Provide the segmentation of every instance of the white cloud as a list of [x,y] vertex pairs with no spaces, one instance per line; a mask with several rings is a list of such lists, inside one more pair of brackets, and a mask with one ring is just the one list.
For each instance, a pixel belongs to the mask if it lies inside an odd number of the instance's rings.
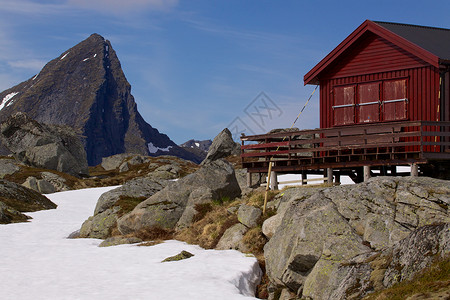
[[68,9],[64,5],[58,4],[46,4],[25,0],[1,0],[1,10],[3,11],[20,14],[39,15],[51,15],[60,13]]
[[45,61],[36,59],[29,59],[25,60],[21,60],[9,61],[8,64],[10,66],[13,68],[19,68],[37,71],[41,70],[46,63]]
[[130,12],[137,12],[145,10],[149,10],[166,11],[170,10],[178,4],[178,0],[126,0],[128,1],[120,0],[68,0],[67,4],[74,7],[78,7],[86,10],[103,11],[107,12],[120,14]]

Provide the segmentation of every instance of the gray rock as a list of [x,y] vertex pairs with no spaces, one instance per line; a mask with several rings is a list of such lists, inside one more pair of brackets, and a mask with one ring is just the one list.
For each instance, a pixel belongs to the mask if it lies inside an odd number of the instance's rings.
[[[371,249],[363,245],[361,237],[355,233],[344,217],[338,211],[336,205],[318,193],[304,200],[292,203],[285,213],[282,223],[264,248],[264,253],[266,260],[267,274],[276,285],[288,287],[296,294],[303,289],[303,295],[308,296],[316,291],[315,286],[307,285],[307,280],[310,274],[316,274],[315,267],[320,260],[317,270],[321,270],[325,264],[332,269],[337,268],[339,262],[343,262],[363,253],[371,252]],[[326,299],[327,293],[336,288],[329,279],[327,274],[323,275],[319,280],[325,285],[329,285],[329,289],[323,290],[313,298]]]
[[130,158],[127,162],[129,165],[137,165],[142,164],[146,161],[145,160],[144,156],[140,155],[134,155],[134,156]]
[[67,127],[41,124],[31,119],[25,113],[15,113],[0,125],[0,138],[3,144],[13,153],[15,158],[24,163],[35,167],[55,170],[77,176],[88,174],[88,168],[86,154],[84,147],[79,137],[74,134],[73,130]]
[[203,203],[207,198],[219,200],[226,198],[233,198],[240,195],[240,189],[236,180],[233,167],[229,163],[224,160],[217,160],[201,168],[194,173],[186,176],[170,184],[162,190],[140,204],[130,213],[124,216],[118,220],[119,231],[123,234],[127,234],[142,228],[156,226],[163,228],[174,228],[181,219],[183,224],[178,224],[179,227],[184,226],[188,226],[193,219],[187,216],[182,218],[182,216],[188,206],[190,208],[187,211],[191,214],[197,203]]
[[394,284],[406,280],[411,280],[413,276],[431,264],[437,256],[444,257],[450,253],[450,223],[437,225],[426,225],[414,231],[407,237],[394,246],[392,252],[392,259],[387,267],[383,282],[384,287],[390,287]]
[[214,138],[214,139],[206,157],[202,162],[201,165],[204,165],[218,159],[227,157],[231,155],[240,155],[240,145],[233,141],[231,132],[226,128]]
[[155,172],[168,172],[173,174],[177,176],[179,176],[181,169],[179,165],[169,164],[165,164],[167,165],[163,165],[155,169]]
[[[272,285],[281,288],[286,288],[304,298],[319,299],[359,299],[375,289],[387,287],[398,281],[410,279],[415,274],[429,264],[435,256],[450,252],[449,229],[450,186],[447,181],[421,177],[388,178],[378,177],[357,185],[312,190],[301,188],[289,189],[272,201],[271,206],[278,209],[278,214],[263,223],[263,233],[271,238],[264,248],[267,272]],[[376,253],[380,258],[375,260],[371,259]],[[446,225],[430,225],[440,223]]]
[[178,254],[174,256],[169,257],[163,260],[162,262],[165,262],[178,261],[190,258],[194,256],[195,255],[187,251],[183,250]]
[[102,159],[101,166],[107,171],[118,169],[119,167],[125,159],[126,160],[130,155],[131,154],[123,153],[122,154],[118,154],[107,157],[103,157]]
[[0,159],[0,179],[2,179],[7,175],[11,175],[15,173],[20,171],[20,168],[15,160],[11,159]]
[[142,201],[164,188],[169,183],[165,181],[156,182],[147,178],[137,178],[127,182],[122,186],[102,194],[97,202],[94,212],[94,215],[88,218],[82,225],[80,232],[80,237],[98,238],[105,239],[110,237],[111,231],[116,227],[120,212],[122,208],[120,206],[117,202],[121,199],[127,199],[134,202]]
[[75,231],[68,235],[70,236],[66,237],[69,239],[73,239],[81,237],[80,236],[80,230],[77,230]]
[[43,194],[48,194],[55,193],[56,191],[55,187],[49,182],[46,180],[37,180],[37,183],[38,191]]
[[230,250],[228,249],[240,250],[240,246],[242,239],[247,231],[248,231],[248,228],[244,225],[240,223],[238,223],[227,229],[219,241],[215,249],[220,250]]
[[120,209],[120,207],[116,206],[100,213],[90,217],[82,224],[80,231],[80,238],[90,238],[105,239],[110,237],[112,229],[116,226],[117,222],[117,213]]
[[113,207],[120,197],[137,198],[147,198],[151,196],[157,192],[163,189],[169,183],[166,181],[154,181],[147,178],[136,178],[115,189],[114,189],[102,194],[97,202],[94,212],[94,215],[98,214],[108,209]]
[[282,220],[282,216],[279,214],[278,214],[266,219],[263,223],[262,228],[262,232],[266,237],[270,239],[273,235],[278,227],[279,226],[281,225]]
[[116,236],[117,237],[112,237],[108,238],[101,243],[100,243],[99,247],[107,247],[125,244],[134,244],[142,242],[142,240],[138,238],[134,237],[130,237]]
[[46,181],[52,184],[56,192],[67,191],[72,189],[66,184],[66,180],[62,177],[54,173],[48,172],[41,172],[41,177]]
[[25,187],[36,191],[39,192],[39,189],[37,183],[37,179],[35,177],[31,176],[26,179],[26,181],[21,185],[25,186]]
[[259,218],[260,218],[262,214],[262,210],[256,207],[245,205],[241,205],[238,210],[238,212],[237,216],[240,223],[244,224],[247,228],[252,228],[258,225],[257,222]]
[[44,196],[33,190],[27,188],[21,185],[4,180],[0,180],[0,198],[3,205],[2,211],[3,219],[7,216],[10,222],[23,221],[28,219],[15,212],[32,212],[40,210],[51,209],[56,208],[56,205]]
[[128,162],[123,162],[119,167],[119,172],[126,172],[130,170]]

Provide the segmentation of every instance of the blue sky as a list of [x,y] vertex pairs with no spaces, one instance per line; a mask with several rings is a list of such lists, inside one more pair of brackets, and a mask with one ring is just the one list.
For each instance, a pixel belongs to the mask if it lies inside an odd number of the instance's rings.
[[[398,1],[392,0],[363,1],[301,1],[229,0],[225,1],[199,0],[39,0],[0,0],[0,90],[4,90],[37,74],[44,64],[95,32],[110,40],[120,60],[141,114],[146,121],[179,144],[190,139],[210,139],[227,126],[258,134],[274,128],[290,127],[315,86],[303,86],[303,76],[366,19],[450,28],[450,1]],[[315,128],[319,126],[318,97],[316,93],[296,124],[300,128]],[[256,114],[255,107],[260,109],[261,116]]]

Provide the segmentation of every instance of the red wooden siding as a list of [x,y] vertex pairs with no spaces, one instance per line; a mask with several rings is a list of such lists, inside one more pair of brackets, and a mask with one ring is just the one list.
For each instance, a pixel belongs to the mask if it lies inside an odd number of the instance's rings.
[[385,83],[392,80],[407,80],[406,88],[406,92],[408,100],[407,107],[407,120],[417,120],[436,121],[438,116],[438,111],[437,106],[438,102],[439,80],[439,73],[437,68],[430,66],[418,68],[390,72],[382,72],[365,75],[351,76],[344,78],[336,78],[320,81],[320,128],[329,128],[334,126],[333,121],[334,117],[333,112],[334,98],[334,91],[335,87],[343,86],[347,86],[366,83],[381,82]]
[[370,83],[362,84],[358,86],[358,108],[357,106],[358,123],[376,122],[380,121],[380,85],[379,81],[374,83]]
[[354,124],[355,91],[355,86],[345,86],[343,87],[335,87],[334,91],[335,95],[335,99],[333,108],[334,118],[334,125],[336,126],[341,125],[345,125]]
[[337,60],[332,63],[324,73],[325,78],[335,78],[344,77],[397,70],[404,69],[422,67],[428,65],[427,63],[390,42],[370,32],[366,32],[361,38],[361,41],[351,47]]
[[383,94],[384,92],[383,107],[384,121],[388,121],[405,120],[407,117],[407,105],[408,101],[407,96],[407,92],[406,79],[398,80],[386,81],[384,84]]

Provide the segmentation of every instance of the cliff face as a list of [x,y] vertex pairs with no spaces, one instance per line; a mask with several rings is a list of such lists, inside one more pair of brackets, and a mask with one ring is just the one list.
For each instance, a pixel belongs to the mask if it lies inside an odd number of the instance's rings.
[[120,153],[133,153],[156,156],[161,155],[173,155],[196,162],[201,161],[196,156],[179,147],[165,135],[146,123],[138,111],[134,98],[131,94],[131,88],[121,68],[120,62],[109,41],[96,33],[51,61],[34,77],[0,93],[0,121],[4,121],[8,116],[15,112],[24,112],[37,121],[43,123],[71,126],[85,137],[84,142],[89,165],[95,165],[101,162],[101,158]]

